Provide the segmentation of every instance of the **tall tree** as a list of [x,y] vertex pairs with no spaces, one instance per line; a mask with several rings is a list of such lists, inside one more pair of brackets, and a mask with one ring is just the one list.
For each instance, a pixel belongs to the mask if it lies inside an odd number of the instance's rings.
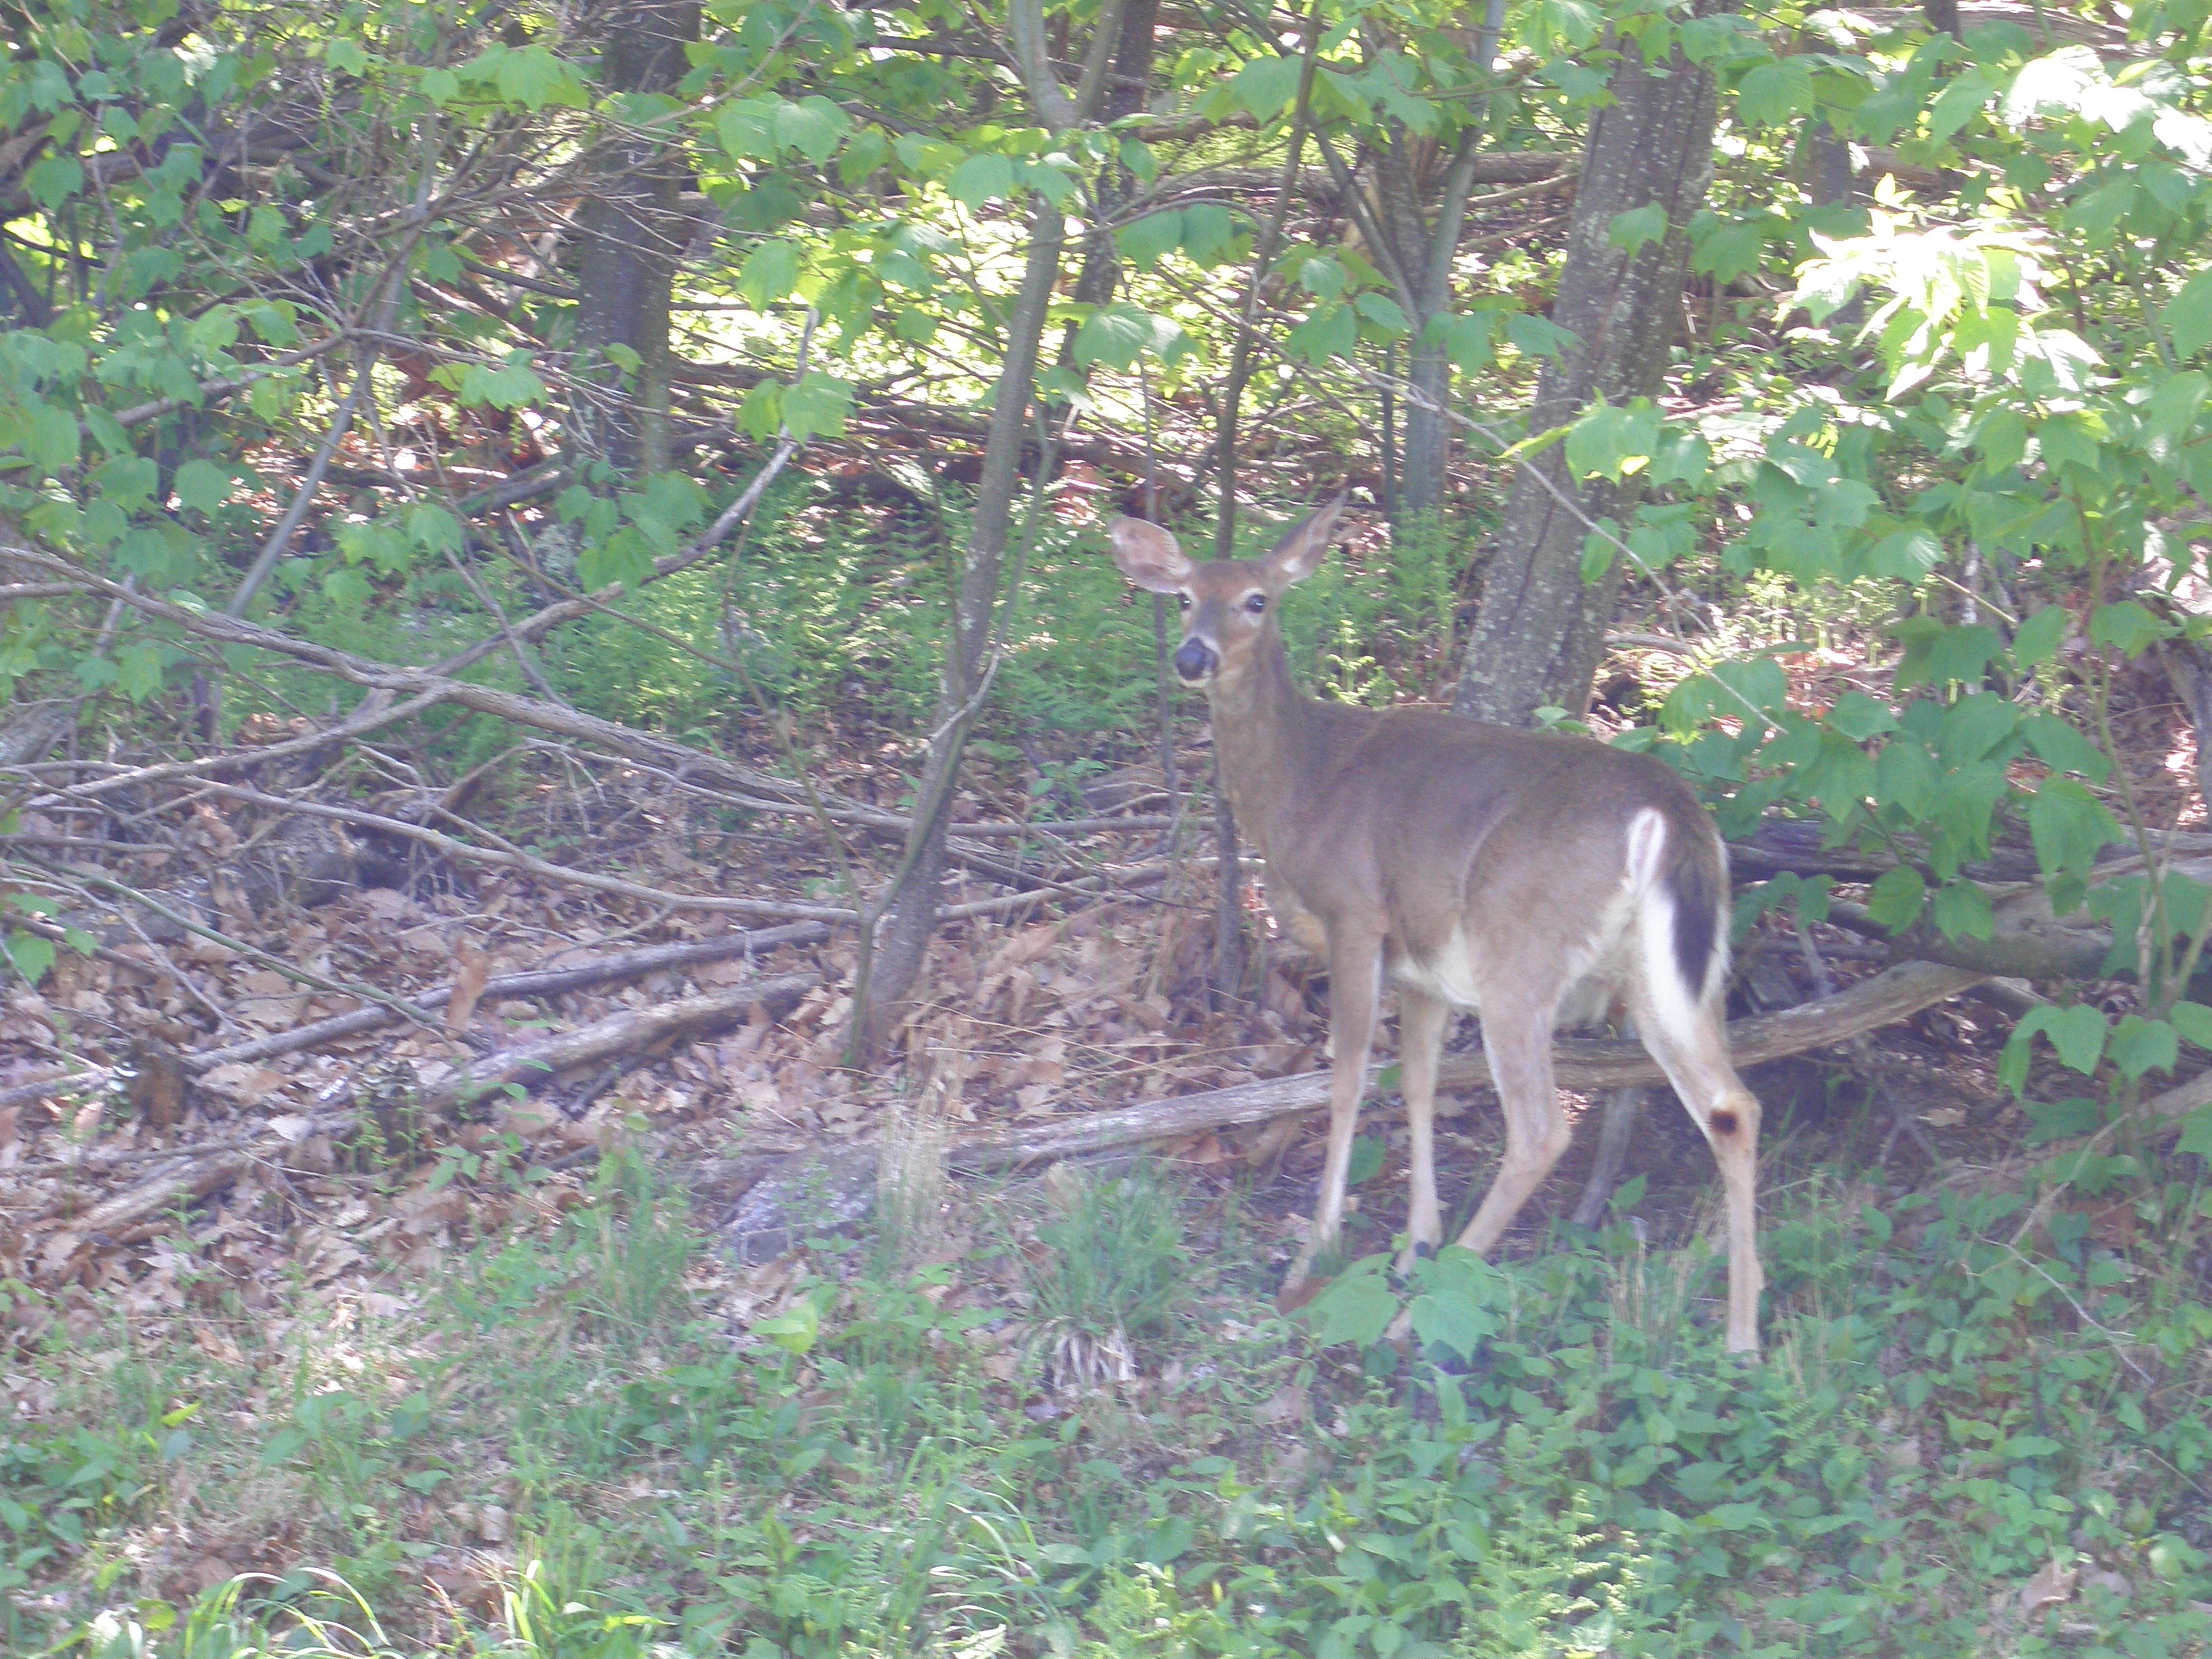
[[617,0],[606,16],[600,85],[617,102],[618,129],[601,148],[599,167],[579,216],[583,234],[577,276],[580,295],[568,439],[577,459],[605,462],[623,471],[663,471],[670,462],[668,423],[672,283],[688,232],[680,199],[685,169],[684,153],[653,116],[666,112],[653,103],[675,93],[689,68],[685,47],[699,39],[701,9],[696,0]]
[[[855,1057],[878,1053],[908,1006],[908,997],[937,926],[947,827],[966,740],[989,689],[993,649],[1024,447],[1034,400],[1039,352],[1053,296],[1061,276],[1066,222],[1063,208],[1044,194],[1035,194],[1030,248],[1005,335],[969,537],[962,561],[953,621],[938,700],[938,722],[928,743],[913,823],[853,1012]],[[1040,0],[1013,0],[1010,20],[1014,52],[1036,114],[1055,134],[1083,125],[1101,106],[1109,57],[1121,36],[1121,0],[1104,0],[1075,94],[1063,88],[1048,58]]]
[[[1674,50],[1662,64],[1648,64],[1636,42],[1624,40],[1606,104],[1591,120],[1552,319],[1574,334],[1577,342],[1543,368],[1528,428],[1539,434],[1568,424],[1596,398],[1613,401],[1656,393],[1677,333],[1690,252],[1688,225],[1711,185],[1717,99],[1713,74]],[[1547,705],[1582,711],[1626,571],[1617,558],[1599,581],[1585,583],[1581,570],[1588,523],[1632,504],[1636,485],[1577,484],[1556,444],[1521,471],[1510,500],[1498,548],[1486,572],[1478,615],[1467,644],[1454,708],[1463,715],[1505,725],[1526,725]],[[1726,9],[1707,3],[1701,15]]]

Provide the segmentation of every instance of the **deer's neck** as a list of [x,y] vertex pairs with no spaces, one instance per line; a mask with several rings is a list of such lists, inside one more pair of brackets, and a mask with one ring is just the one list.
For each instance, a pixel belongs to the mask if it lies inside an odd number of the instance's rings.
[[1215,679],[1209,699],[1218,765],[1239,826],[1266,856],[1277,820],[1292,813],[1311,788],[1321,764],[1320,706],[1300,691],[1293,679],[1280,638],[1267,639],[1243,672]]

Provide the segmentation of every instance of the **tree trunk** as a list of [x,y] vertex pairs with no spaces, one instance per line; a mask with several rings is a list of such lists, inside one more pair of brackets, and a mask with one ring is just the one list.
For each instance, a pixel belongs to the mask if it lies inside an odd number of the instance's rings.
[[1401,515],[1407,521],[1441,509],[1445,499],[1450,434],[1449,421],[1451,366],[1443,347],[1425,338],[1430,323],[1449,310],[1451,275],[1464,222],[1479,148],[1480,130],[1471,125],[1462,130],[1457,149],[1444,178],[1434,223],[1424,226],[1417,210],[1411,214],[1407,227],[1421,237],[1407,246],[1407,276],[1414,286],[1408,378],[1414,394],[1407,399],[1402,467],[1395,495]]
[[[1103,94],[1101,119],[1109,123],[1146,107],[1152,64],[1159,0],[1127,0],[1109,76]],[[1111,299],[1119,273],[1119,263],[1112,234],[1101,228],[1091,234],[1072,298],[1079,304],[1099,305]],[[1102,225],[1111,219],[1130,191],[1131,176],[1117,160],[1103,166],[1095,185],[1098,199],[1097,219]],[[1071,325],[1062,360],[1071,361],[1074,326]]]
[[[988,689],[992,647],[1025,431],[1035,392],[1036,368],[1048,309],[1061,270],[1066,222],[1060,210],[1041,196],[1034,198],[1032,234],[1024,275],[1008,324],[1004,359],[995,387],[968,550],[964,556],[939,708],[901,869],[885,901],[883,924],[855,994],[850,1053],[857,1061],[877,1055],[908,1010],[910,994],[937,924],[946,830],[966,738]],[[1086,120],[1101,104],[1110,52],[1122,42],[1123,0],[1103,0],[1074,98],[1060,84],[1048,54],[1040,0],[1013,0],[1008,20],[1012,52],[1033,106],[1048,127],[1057,133]],[[1040,454],[1039,488],[1046,468]]]
[[[1617,400],[1656,392],[1676,331],[1689,253],[1686,228],[1711,179],[1717,95],[1711,74],[1676,54],[1659,75],[1650,71],[1629,43],[1608,87],[1614,102],[1594,114],[1570,225],[1567,255],[1552,315],[1581,343],[1544,367],[1528,429],[1541,434],[1571,422],[1595,397]],[[1578,486],[1568,477],[1560,446],[1555,444],[1522,471],[1509,503],[1499,549],[1488,568],[1454,704],[1457,713],[1503,725],[1528,726],[1538,708],[1554,705],[1577,715],[1583,711],[1624,573],[1618,558],[1601,580],[1585,585],[1580,573],[1586,522],[1633,507],[1635,487]],[[1626,253],[1609,237],[1615,217],[1656,202],[1667,210],[1668,233]]]
[[946,829],[966,736],[979,709],[1012,523],[1012,503],[1020,483],[1021,449],[1034,390],[1036,365],[1050,301],[1060,273],[1065,222],[1060,208],[1038,198],[1025,274],[1014,306],[988,428],[972,529],[963,564],[954,625],[940,686],[938,726],[927,758],[900,877],[890,897],[863,996],[856,1002],[857,1048],[861,1056],[878,1054],[908,1006],[908,997],[936,927]]
[[[679,148],[627,133],[603,146],[603,166],[579,215],[583,232],[568,445],[575,465],[604,461],[624,473],[663,471],[670,465],[669,398],[672,288],[688,228],[679,204],[686,164]],[[695,0],[622,0],[609,15],[600,82],[609,94],[673,94],[688,70],[685,46],[699,38],[701,9]],[[623,360],[635,353],[634,368]]]

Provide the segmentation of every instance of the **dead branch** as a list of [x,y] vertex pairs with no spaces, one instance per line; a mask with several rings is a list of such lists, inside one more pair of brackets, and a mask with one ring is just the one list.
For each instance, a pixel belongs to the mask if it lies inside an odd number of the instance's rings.
[[[952,1144],[946,1157],[955,1170],[980,1173],[1092,1154],[1218,1129],[1255,1124],[1326,1106],[1330,1083],[1326,1071],[1245,1085],[982,1135]],[[1911,1015],[1979,984],[1982,975],[1927,963],[1905,963],[1816,1002],[1731,1024],[1729,1031],[1735,1060],[1745,1066],[1826,1047]],[[863,1146],[835,1152],[815,1149],[792,1154],[749,1187],[725,1224],[731,1243],[743,1259],[758,1261],[789,1248],[807,1231],[825,1231],[863,1215],[874,1193],[875,1148]],[[1554,1047],[1557,1079],[1565,1088],[1591,1091],[1666,1081],[1640,1043],[1566,1040]],[[1443,1055],[1439,1084],[1462,1091],[1490,1088],[1486,1060],[1479,1053]]]
[[[976,1170],[1000,1169],[1267,1120],[1326,1105],[1330,1084],[1327,1072],[1317,1072],[1135,1106],[955,1143],[950,1152],[956,1167]],[[1736,1063],[1745,1066],[1831,1045],[1908,1017],[1978,984],[1984,975],[1962,969],[1917,962],[1900,963],[1835,994],[1777,1012],[1732,1023],[1729,1033]],[[1666,1083],[1665,1075],[1638,1042],[1567,1039],[1555,1045],[1555,1071],[1561,1087],[1581,1091]],[[1445,1054],[1439,1073],[1440,1086],[1462,1091],[1491,1087],[1486,1061],[1480,1053]]]
[[205,792],[285,811],[326,818],[422,843],[455,860],[492,866],[672,908],[726,913],[773,921],[850,921],[854,914],[848,908],[675,892],[544,860],[519,851],[483,848],[431,829],[387,816],[300,799],[277,796],[237,786],[210,784]]
[[[811,922],[726,934],[703,940],[641,949],[570,969],[550,969],[492,977],[483,985],[480,998],[543,998],[642,978],[649,974],[689,968],[772,950],[781,945],[817,943],[830,936],[827,924]],[[195,1073],[227,1063],[254,1061],[310,1048],[392,1024],[397,1018],[382,1007],[370,1006],[258,1038],[184,1054],[181,1063]],[[421,1008],[432,1011],[447,1004],[457,988],[450,983],[420,993],[412,1000]]]
[[566,1070],[614,1057],[641,1055],[744,1020],[757,1006],[784,1012],[821,981],[818,973],[802,972],[701,994],[643,1009],[622,1011],[574,1030],[501,1051],[424,1085],[416,1102],[425,1113],[446,1113],[514,1084],[528,1089]]
[[[818,975],[802,973],[755,981],[641,1010],[627,1010],[573,1031],[502,1052],[479,1064],[459,1068],[422,1088],[414,1103],[427,1115],[444,1115],[511,1085],[526,1088],[566,1070],[617,1055],[637,1054],[738,1023],[760,1006],[781,1016],[819,981]],[[269,1161],[276,1136],[191,1158],[148,1176],[70,1220],[70,1227],[82,1236],[118,1238],[174,1206],[192,1202],[224,1187],[257,1163]],[[359,1113],[348,1109],[311,1117],[309,1134],[342,1134],[358,1122]]]
[[57,865],[27,853],[17,854],[22,860],[48,872],[60,880],[113,896],[158,916],[187,933],[204,938],[306,987],[381,1006],[396,1018],[411,1021],[434,1031],[439,1028],[419,1008],[374,988],[329,979],[191,919],[140,890],[103,875]]

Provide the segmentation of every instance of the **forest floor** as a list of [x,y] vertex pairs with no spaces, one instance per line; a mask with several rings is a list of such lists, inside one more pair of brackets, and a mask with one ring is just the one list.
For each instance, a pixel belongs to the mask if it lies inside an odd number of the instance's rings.
[[[832,1654],[2203,1653],[2212,1629],[2212,1255],[2201,1164],[2141,1141],[2053,1142],[1993,1079],[2006,1022],[1971,1000],[1933,1007],[1864,1046],[1756,1068],[1765,1104],[1768,1358],[1747,1367],[1719,1352],[1710,1159],[1680,1113],[1650,1109],[1608,1223],[1566,1224],[1595,1136],[1586,1133],[1490,1272],[1460,1281],[1473,1361],[1444,1371],[1272,1310],[1318,1170],[1317,1137],[1209,1130],[1114,1163],[895,1190],[900,1213],[748,1262],[724,1228],[769,1156],[876,1137],[896,1114],[939,1136],[1310,1070],[1322,1061],[1326,988],[1278,953],[1256,1006],[1208,1012],[1211,874],[1199,868],[1156,891],[951,929],[910,1041],[924,1090],[840,1066],[851,946],[816,943],[550,997],[480,996],[435,1029],[392,1029],[162,1083],[164,1042],[280,1032],[353,1005],[277,975],[240,946],[392,995],[612,956],[716,930],[520,875],[412,882],[224,917],[223,934],[61,961],[5,1008],[6,1083],[72,1056],[99,1085],[0,1110],[10,1417],[0,1452],[4,1640],[14,1651],[228,1655],[268,1641],[286,1651]],[[329,1111],[408,1066],[417,1087],[501,1048],[680,998],[799,975],[818,984],[669,1053],[583,1068],[469,1121],[334,1125]],[[589,834],[597,867],[709,890],[732,865],[799,886],[812,854],[775,826],[725,831],[641,777],[541,807],[541,841]],[[1385,1249],[1401,1216],[1402,1123],[1380,1106],[1366,1126],[1351,1255]],[[1446,1193],[1465,1206],[1496,1158],[1495,1106],[1474,1099],[1443,1121]],[[1768,1006],[1811,995],[1813,966],[1786,930],[1743,950],[1740,995]],[[160,1173],[228,1157],[213,1183],[106,1231],[87,1220]],[[1848,981],[1872,953],[1820,932],[1828,970]],[[2030,1204],[2048,1161],[2071,1156],[2073,1185]],[[1115,808],[1146,808],[1141,767]]]
[[[1106,755],[979,747],[955,819],[1094,824],[994,840],[933,951],[899,1066],[860,1073],[842,1063],[855,963],[849,930],[763,929],[757,948],[715,951],[732,920],[638,896],[781,894],[838,902],[837,866],[808,826],[643,769],[557,756],[520,766],[477,817],[551,868],[483,868],[368,830],[343,846],[356,879],[310,881],[281,766],[252,769],[266,801],[179,794],[180,834],[89,846],[63,817],[20,823],[64,875],[123,884],[120,908],[58,917],[97,939],[0,1006],[0,1648],[84,1656],[511,1652],[573,1656],[1116,1655],[2200,1654],[2212,1649],[2212,1236],[2203,1160],[2139,1123],[2108,1127],[2055,1066],[2016,1100],[1995,1078],[2010,1017],[1962,997],[1845,1046],[1761,1066],[1766,1358],[1749,1365],[1720,1352],[1711,1161],[1686,1117],[1657,1096],[1600,1227],[1570,1224],[1597,1139],[1585,1132],[1489,1269],[1447,1255],[1428,1284],[1462,1340],[1446,1370],[1382,1345],[1343,1300],[1279,1318],[1271,1299],[1312,1203],[1319,1133],[1207,1128],[1107,1158],[938,1182],[944,1142],[1316,1071],[1324,1063],[1327,987],[1310,963],[1265,945],[1240,1000],[1215,1005],[1211,815],[1129,741]],[[1882,946],[1769,915],[1738,950],[1735,1013],[1790,1007],[1879,969]],[[793,1249],[735,1231],[743,1206],[799,1154],[893,1153],[875,1217],[798,1185]],[[1387,1250],[1405,1209],[1389,1029],[1355,1173],[1349,1258]],[[844,800],[896,811],[900,738],[860,699],[825,722],[816,781]],[[2179,722],[2155,689],[2117,714],[2142,799],[2176,824],[2193,795]],[[1496,1105],[1482,1094],[1444,1103],[1443,1182],[1463,1218],[1498,1157]],[[1857,659],[1814,652],[1791,660],[1807,699],[1832,697]],[[287,1036],[382,999],[407,1017],[302,1045]],[[461,800],[420,782],[335,799],[380,811]],[[499,1061],[611,1032],[538,1078]],[[784,752],[766,720],[732,747],[771,765]],[[717,1017],[679,1033],[647,1028],[704,998]],[[296,735],[258,716],[244,744]]]

